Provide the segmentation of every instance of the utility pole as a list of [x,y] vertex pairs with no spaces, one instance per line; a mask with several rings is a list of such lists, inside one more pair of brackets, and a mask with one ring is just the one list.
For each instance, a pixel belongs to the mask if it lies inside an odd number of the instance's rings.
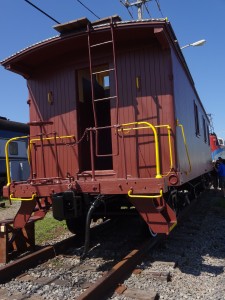
[[133,6],[136,6],[138,10],[138,20],[142,20],[143,18],[143,8],[144,6],[147,10],[146,3],[152,0],[135,0],[137,1],[125,0],[124,2],[121,0],[120,2],[128,9]]

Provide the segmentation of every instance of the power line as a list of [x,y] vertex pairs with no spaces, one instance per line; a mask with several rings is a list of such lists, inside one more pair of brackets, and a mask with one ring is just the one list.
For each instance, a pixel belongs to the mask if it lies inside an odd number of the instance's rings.
[[125,3],[121,0],[119,0],[121,3],[127,10],[132,19],[134,19],[134,18],[132,14],[129,9],[129,6],[128,6],[126,1]]
[[144,3],[145,8],[150,18],[151,18],[151,16],[148,8],[146,4]]
[[79,0],[76,1],[78,2],[84,7],[97,18],[100,19],[100,17],[98,16],[90,9],[84,4]]
[[155,0],[156,3],[160,12],[162,17],[164,18],[160,5],[159,0]]
[[23,0],[26,2],[42,13],[49,18],[55,22],[59,24],[62,24],[56,20],[45,12],[29,1],[27,0]]

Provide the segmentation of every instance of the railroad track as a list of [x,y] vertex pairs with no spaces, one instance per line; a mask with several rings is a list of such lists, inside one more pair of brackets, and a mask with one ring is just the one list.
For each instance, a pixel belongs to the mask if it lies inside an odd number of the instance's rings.
[[[198,204],[196,211],[196,215],[186,217],[186,221],[167,238],[160,236],[154,239],[148,240],[141,244],[124,257],[119,258],[127,249],[121,252],[119,256],[114,255],[118,251],[118,247],[124,243],[118,243],[117,248],[104,248],[101,244],[99,248],[96,244],[91,251],[87,259],[81,261],[79,257],[81,249],[73,249],[66,253],[63,249],[63,243],[67,243],[66,249],[70,248],[70,243],[74,244],[74,239],[69,239],[54,246],[49,246],[36,253],[35,261],[40,259],[39,255],[44,253],[45,259],[54,258],[40,265],[36,268],[27,271],[12,281],[16,289],[19,285],[21,295],[17,295],[17,300],[28,299],[38,295],[39,299],[68,299],[62,296],[69,291],[69,295],[75,299],[114,299],[112,298],[121,299],[157,299],[159,295],[157,288],[160,282],[170,282],[171,278],[173,283],[173,272],[178,264],[175,258],[170,261],[166,258],[166,253],[171,252],[175,257],[177,253],[182,256],[184,252],[184,246],[190,245],[195,235],[200,229],[202,221],[209,207]],[[0,269],[0,279],[2,282],[3,274],[7,278],[6,274],[12,272],[14,267],[18,262],[15,262]],[[133,277],[137,283],[152,281],[155,288],[140,288],[140,286],[130,286]],[[24,257],[19,261],[20,268],[26,264],[30,265],[24,261],[29,257]],[[49,298],[43,298],[46,289],[50,294]],[[194,218],[196,222],[192,222],[191,227],[189,218]],[[59,297],[54,296],[54,290],[58,291]],[[24,291],[21,287],[21,283],[25,284]],[[0,299],[8,299],[0,295]],[[29,291],[27,286],[31,286],[30,291]],[[108,232],[104,233],[108,238]],[[191,205],[188,210],[193,209]],[[7,288],[7,285],[0,288]],[[54,271],[55,267],[58,271]]]
[[[50,277],[44,276],[36,276],[38,273],[34,271],[22,273],[21,275],[17,276],[16,280],[21,283],[26,283],[30,285],[36,285],[36,287],[32,289],[32,294],[38,293],[38,290],[49,285],[63,285],[67,282],[61,278],[67,273],[68,274],[86,272],[88,273],[93,272],[99,273],[99,278],[93,283],[84,280],[75,287],[76,291],[79,285],[82,293],[76,299],[82,300],[83,299],[103,299],[111,292],[117,289],[120,284],[136,267],[142,260],[147,251],[149,251],[158,243],[163,239],[163,235],[151,240],[147,239],[140,245],[133,250],[126,256],[106,272],[98,272],[95,267],[91,263],[91,266],[79,260],[78,257],[74,258],[74,254],[58,254],[60,258],[55,257],[54,261],[50,260],[50,264],[61,265],[59,260],[63,260],[67,267],[66,271],[64,270]],[[6,266],[1,269],[0,277],[2,282],[11,277],[15,269],[18,274],[18,268],[26,265],[26,267],[35,260],[43,259],[43,254],[46,259],[52,259],[60,250],[60,246],[57,246],[54,251],[52,245],[36,252],[34,256],[30,255]],[[28,294],[29,295],[17,295],[17,300],[29,299],[33,296]],[[49,268],[49,261],[48,266],[44,264],[40,267],[39,272]],[[75,264],[69,267],[69,260],[77,260]],[[71,239],[66,242],[70,245]]]

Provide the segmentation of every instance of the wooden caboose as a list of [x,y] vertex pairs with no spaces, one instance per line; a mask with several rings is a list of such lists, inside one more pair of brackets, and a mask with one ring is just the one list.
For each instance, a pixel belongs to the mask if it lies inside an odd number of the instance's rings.
[[[194,83],[170,23],[164,19],[157,19],[134,21],[123,21],[117,16],[92,22],[85,18],[54,26],[59,35],[26,48],[0,63],[7,69],[26,77],[29,94],[27,102],[30,110],[30,118],[29,155],[31,175],[28,181],[20,182],[13,182],[9,179],[3,194],[13,200],[23,200],[20,211],[14,221],[14,228],[25,226],[38,202],[42,203],[39,207],[43,216],[46,209],[53,206],[53,215],[59,220],[66,219],[69,229],[80,228],[91,208],[93,216],[120,214],[122,205],[127,205],[127,212],[134,206],[153,232],[160,233],[169,233],[176,224],[176,214],[178,204],[197,192],[208,180],[207,174],[212,170],[208,130],[209,120],[195,88]],[[100,201],[97,206],[94,201]]]

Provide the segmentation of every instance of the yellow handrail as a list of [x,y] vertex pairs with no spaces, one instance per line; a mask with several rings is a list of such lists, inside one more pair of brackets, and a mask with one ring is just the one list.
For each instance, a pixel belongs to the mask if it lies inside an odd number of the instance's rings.
[[163,191],[164,190],[160,189],[160,194],[156,195],[132,195],[132,191],[133,193],[132,189],[128,191],[128,196],[131,198],[157,198],[162,197],[163,193]]
[[166,127],[168,130],[168,142],[169,148],[170,164],[170,171],[173,167],[173,160],[172,151],[171,136],[171,127],[168,125],[157,125],[154,127],[159,128]]
[[[21,136],[17,137],[14,137],[10,139],[6,142],[5,149],[6,165],[7,181],[7,185],[8,187],[11,183],[10,173],[9,160],[9,153],[8,148],[10,143],[13,141],[21,139],[25,139],[29,137],[30,136]],[[76,137],[74,135],[70,135],[68,136],[60,136],[43,138],[42,140],[52,140],[56,138],[57,139],[74,138]],[[30,154],[29,148],[32,143],[36,142],[34,141],[39,141],[42,139],[40,138],[30,139],[30,145],[29,145],[28,146],[28,152],[27,157],[28,155],[28,161],[30,161],[29,152]],[[29,200],[32,200],[30,197]]]
[[56,136],[44,138],[40,139],[42,138],[38,138],[32,139],[30,140],[30,144],[31,144],[36,141],[39,141],[44,140],[42,141],[47,140],[52,140],[56,138],[57,139],[73,138],[75,139],[75,135],[71,135],[69,136]]
[[14,137],[8,140],[5,145],[5,149],[6,165],[7,181],[7,186],[10,185],[11,182],[10,173],[9,160],[8,147],[11,142],[19,139],[24,139],[30,137],[28,136],[22,136],[18,137]]
[[36,193],[31,195],[33,196],[30,198],[17,198],[13,197],[13,194],[10,194],[10,200],[17,201],[30,201],[35,200],[33,199],[37,196]]
[[157,132],[155,128],[151,123],[147,122],[133,122],[131,123],[122,124],[121,127],[123,127],[135,125],[146,125],[146,127],[138,127],[126,128],[122,128],[123,131],[137,130],[147,128],[151,128],[153,132],[155,141],[155,150],[156,168],[156,174],[155,178],[162,178],[162,176],[160,172],[159,154],[159,152],[158,137]]
[[184,130],[184,128],[182,124],[179,124],[179,122],[177,119],[177,127],[178,125],[181,129],[183,139],[185,148],[188,161],[189,165],[189,171],[186,172],[187,174],[191,172],[192,168],[190,158],[187,144],[185,135]]

